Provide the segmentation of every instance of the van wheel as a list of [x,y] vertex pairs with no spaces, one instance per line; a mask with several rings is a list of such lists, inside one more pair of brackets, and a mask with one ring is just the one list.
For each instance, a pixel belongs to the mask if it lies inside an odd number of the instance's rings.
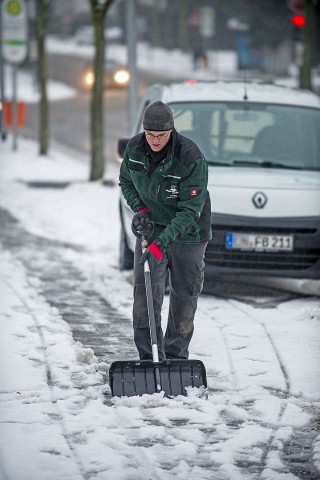
[[133,252],[129,249],[126,237],[123,226],[121,226],[120,242],[119,255],[119,267],[121,271],[125,270],[129,270],[133,269],[134,260],[134,256]]

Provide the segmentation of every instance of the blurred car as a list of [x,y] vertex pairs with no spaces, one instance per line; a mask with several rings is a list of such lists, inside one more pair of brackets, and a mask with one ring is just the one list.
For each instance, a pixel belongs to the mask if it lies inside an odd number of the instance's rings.
[[[221,275],[249,275],[320,279],[320,98],[312,92],[278,86],[245,82],[192,82],[171,85],[157,85],[150,87],[142,100],[132,135],[142,131],[142,115],[145,108],[152,102],[159,100],[169,104],[173,111],[175,127],[178,132],[194,140],[203,152],[209,167],[209,188],[212,204],[212,225],[213,239],[207,244],[205,280]],[[121,195],[120,202],[121,236],[120,251],[120,269],[132,269],[135,239],[131,231],[132,212]],[[159,188],[173,188],[179,189],[179,181],[173,177],[161,179]],[[118,146],[119,155],[123,157],[128,139],[120,139]]]
[[93,45],[94,41],[94,31],[93,26],[89,25],[85,25],[87,26],[82,26],[76,31],[75,36],[75,40],[78,45]]
[[[120,65],[115,61],[111,59],[106,59],[104,67],[104,88],[123,88],[128,86],[130,78],[130,74],[128,69],[124,66]],[[83,87],[87,90],[91,90],[93,86],[94,82],[94,74],[93,69],[91,64],[86,67],[84,72],[82,82]]]
[[104,32],[105,34],[105,38],[108,42],[109,43],[121,43],[124,41],[124,37],[122,28],[118,26],[110,26],[106,28]]

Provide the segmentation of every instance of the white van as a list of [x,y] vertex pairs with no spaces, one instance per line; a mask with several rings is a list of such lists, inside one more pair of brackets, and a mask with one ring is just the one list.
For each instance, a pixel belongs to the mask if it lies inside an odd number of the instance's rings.
[[[149,88],[142,100],[132,135],[142,131],[142,115],[145,108],[152,102],[160,100],[170,105],[173,111],[176,131],[195,141],[202,151],[209,165],[209,188],[212,205],[212,223],[213,239],[209,242],[206,252],[206,278],[222,274],[271,276],[320,279],[320,98],[311,92],[264,84],[235,82],[187,82],[173,85],[155,85]],[[133,264],[133,253],[135,239],[131,231],[132,212],[121,197],[120,212],[122,229],[120,255],[120,269],[131,269]],[[119,153],[122,157],[128,139],[121,139],[119,143]]]

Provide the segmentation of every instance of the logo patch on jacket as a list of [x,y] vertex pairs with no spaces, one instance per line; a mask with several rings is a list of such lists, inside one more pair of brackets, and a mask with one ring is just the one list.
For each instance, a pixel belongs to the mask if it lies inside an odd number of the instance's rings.
[[193,196],[197,196],[199,194],[199,190],[195,188],[192,188],[190,191],[190,195]]
[[171,195],[166,197],[167,198],[175,198],[177,197],[179,192],[176,186],[177,185],[171,185],[170,189],[166,189],[166,193],[167,192]]

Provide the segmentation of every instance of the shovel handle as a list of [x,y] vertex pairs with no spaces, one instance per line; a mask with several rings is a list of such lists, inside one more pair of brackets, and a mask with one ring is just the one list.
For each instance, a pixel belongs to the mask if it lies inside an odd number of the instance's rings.
[[144,267],[145,283],[148,314],[149,320],[150,333],[152,348],[152,354],[154,362],[159,362],[158,348],[157,344],[157,340],[156,325],[155,318],[153,301],[151,280],[150,269],[148,259],[145,260]]
[[[150,335],[151,339],[152,355],[153,362],[159,363],[159,355],[157,341],[156,323],[155,320],[153,300],[152,293],[152,288],[150,270],[148,259],[145,260],[144,266],[144,270],[146,291],[147,305],[149,321]],[[160,371],[157,366],[155,369],[155,375],[157,393],[162,391],[161,384]]]
[[[150,269],[149,262],[146,257],[144,264],[144,271],[146,294],[148,315],[149,321],[150,336],[151,340],[152,352],[152,356],[153,362],[159,363],[159,355],[157,341],[156,323],[155,320],[154,308],[152,292],[152,287]],[[155,369],[155,374],[157,391],[160,392],[161,390],[161,385],[160,372],[158,366]],[[143,253],[147,248],[148,244],[144,236],[140,239]]]

